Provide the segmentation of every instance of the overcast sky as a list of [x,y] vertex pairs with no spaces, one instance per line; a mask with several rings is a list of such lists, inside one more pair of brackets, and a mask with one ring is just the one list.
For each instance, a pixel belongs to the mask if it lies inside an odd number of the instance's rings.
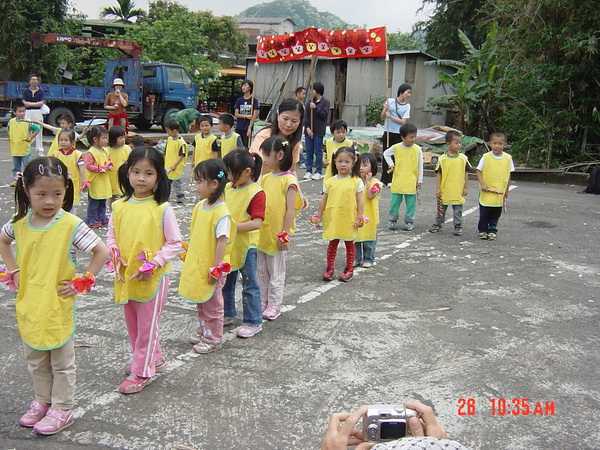
[[[349,23],[354,23],[360,26],[366,25],[366,27],[387,26],[388,32],[394,32],[398,31],[409,32],[414,23],[427,17],[427,12],[417,13],[422,4],[422,0],[365,0],[361,1],[355,0],[310,0],[310,3],[320,11],[328,11],[338,16]],[[250,6],[261,3],[261,0],[220,0],[216,1],[178,0],[178,3],[185,4],[190,10],[211,10],[216,15],[235,15]],[[98,18],[100,10],[106,6],[117,6],[116,0],[71,0],[71,5],[91,18]],[[148,10],[148,0],[135,0],[136,7]]]

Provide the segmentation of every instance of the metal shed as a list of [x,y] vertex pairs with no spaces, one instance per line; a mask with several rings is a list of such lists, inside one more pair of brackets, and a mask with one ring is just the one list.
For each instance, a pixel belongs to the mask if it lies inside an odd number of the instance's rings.
[[[332,107],[330,118],[343,118],[350,126],[364,126],[366,122],[366,108],[372,99],[381,96],[395,96],[398,86],[403,83],[412,85],[411,108],[411,122],[420,127],[446,124],[446,114],[435,113],[432,107],[427,106],[427,98],[436,97],[446,93],[443,87],[432,88],[438,82],[437,71],[442,70],[451,73],[452,69],[444,67],[424,65],[426,61],[436,60],[431,55],[418,51],[396,51],[390,53],[389,69],[390,89],[386,95],[385,68],[385,58],[351,58],[347,59],[327,58],[318,58],[313,80],[322,82],[325,88],[324,96],[330,100]],[[287,75],[287,81],[283,89],[282,98],[292,97],[297,86],[307,85],[310,62],[309,58],[300,60],[278,63],[261,64],[257,71],[255,90],[257,97],[262,105],[274,104],[279,90]],[[247,77],[253,78],[255,58],[247,58]]]

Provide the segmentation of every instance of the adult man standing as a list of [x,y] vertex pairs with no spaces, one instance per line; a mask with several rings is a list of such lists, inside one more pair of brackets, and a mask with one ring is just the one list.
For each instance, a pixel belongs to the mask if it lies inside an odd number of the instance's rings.
[[[308,110],[304,117],[306,151],[307,155],[306,162],[306,173],[304,177],[305,180],[320,180],[322,177],[322,166],[323,138],[326,132],[326,124],[330,109],[330,101],[323,97],[324,91],[323,83],[315,82],[311,90],[311,100],[308,105]],[[313,157],[315,160],[315,170],[314,174],[312,173]]]
[[[35,74],[30,74],[28,79],[30,86],[23,91],[23,103],[26,108],[26,113],[25,118],[26,120],[43,122],[43,116],[41,108],[45,105],[45,94],[44,90],[39,88],[40,78]],[[37,152],[38,156],[44,156],[44,153],[42,139],[42,134],[41,132],[36,135],[34,147]],[[54,126],[57,124],[51,124]]]

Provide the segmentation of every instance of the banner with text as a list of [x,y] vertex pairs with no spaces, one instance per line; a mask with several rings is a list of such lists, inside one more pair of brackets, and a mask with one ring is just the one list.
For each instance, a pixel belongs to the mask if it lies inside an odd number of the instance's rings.
[[341,58],[374,57],[385,57],[387,52],[386,41],[386,27],[380,27],[368,29],[344,30],[324,30],[311,27],[305,30],[282,35],[260,37],[257,44],[257,52],[256,61],[260,63],[283,62],[302,58],[313,55],[317,56]]

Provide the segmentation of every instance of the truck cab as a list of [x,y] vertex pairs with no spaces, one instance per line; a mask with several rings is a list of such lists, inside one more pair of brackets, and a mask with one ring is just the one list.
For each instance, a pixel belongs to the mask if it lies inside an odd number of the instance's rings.
[[149,124],[156,123],[163,125],[171,114],[186,108],[194,108],[197,104],[197,87],[188,72],[180,65],[156,62],[146,62],[141,65],[141,70],[144,100],[143,114],[133,120],[134,124],[142,129]]

